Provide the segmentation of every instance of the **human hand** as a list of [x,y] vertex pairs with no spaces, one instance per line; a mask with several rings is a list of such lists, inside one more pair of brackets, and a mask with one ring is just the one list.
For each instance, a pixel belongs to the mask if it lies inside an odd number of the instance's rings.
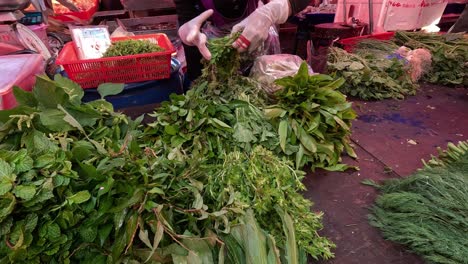
[[259,46],[267,39],[270,27],[275,24],[285,23],[291,12],[290,4],[288,0],[273,0],[268,3],[256,9],[255,11],[242,21],[233,27],[232,32],[234,34],[241,31],[240,37],[233,43],[233,47],[240,52],[251,51],[255,50]]
[[184,24],[180,27],[178,32],[182,42],[187,45],[192,46],[197,46],[202,56],[207,60],[211,60],[211,54],[209,50],[206,45],[207,40],[207,36],[201,32],[201,27],[204,22],[214,13],[211,9],[204,12],[198,16],[188,22]]

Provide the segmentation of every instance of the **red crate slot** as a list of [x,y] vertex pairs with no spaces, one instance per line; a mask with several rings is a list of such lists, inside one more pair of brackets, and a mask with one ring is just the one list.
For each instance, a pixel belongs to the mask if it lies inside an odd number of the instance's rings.
[[80,60],[77,56],[75,46],[72,42],[66,44],[57,58],[56,63],[63,66],[70,79],[81,85],[83,89],[90,88],[94,88],[103,83],[128,83],[169,78],[171,70],[171,56],[175,49],[169,39],[165,34],[157,33],[159,34],[152,34],[127,37],[112,38],[113,42],[121,40],[131,39],[140,40],[148,40],[162,47],[165,51],[144,54],[84,60]]
[[54,16],[51,17],[54,19],[59,20],[63,22],[74,22],[89,21],[94,15],[98,10],[99,6],[99,0],[93,0],[94,4],[87,10],[86,10],[75,12],[58,13]]
[[347,51],[348,52],[352,52],[355,45],[364,39],[370,39],[385,40],[389,40],[394,36],[394,32],[387,32],[383,33],[375,34],[371,35],[367,35],[356,37],[348,38],[338,41],[338,43],[342,45],[343,49]]

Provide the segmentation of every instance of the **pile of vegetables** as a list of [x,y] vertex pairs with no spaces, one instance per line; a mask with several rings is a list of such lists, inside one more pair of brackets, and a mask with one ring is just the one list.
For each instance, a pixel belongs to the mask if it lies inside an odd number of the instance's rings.
[[430,50],[433,60],[431,71],[425,76],[425,80],[431,83],[445,85],[459,85],[468,86],[468,38],[462,33],[455,33],[442,35],[417,32],[401,32],[396,32],[393,40],[396,44],[406,46],[413,49],[420,48],[424,48]]
[[106,51],[103,55],[103,57],[113,57],[133,55],[158,52],[165,50],[158,45],[153,43],[148,40],[141,40],[127,39],[129,40],[124,40],[113,42],[112,44]]
[[467,238],[468,230],[468,141],[458,143],[458,145],[449,142],[447,151],[439,150],[439,157],[434,157],[426,163],[424,168],[407,178],[387,180],[381,186],[371,182],[366,183],[377,187],[381,194],[377,199],[370,216],[371,224],[377,227],[382,231],[385,238],[407,246],[412,251],[420,255],[429,263],[467,263],[468,257],[468,242]]
[[[317,258],[332,258],[333,243],[316,232],[322,228],[321,213],[309,211],[312,204],[299,193],[305,189],[301,181],[305,174],[300,168],[305,165],[333,170],[344,170],[348,166],[339,164],[340,154],[344,149],[354,157],[349,141],[349,125],[355,115],[345,97],[336,90],[342,82],[323,75],[308,76],[303,66],[298,75],[278,82],[286,88],[272,104],[255,82],[237,74],[239,55],[231,47],[233,37],[210,41],[213,58],[205,67],[203,75],[186,95],[174,95],[152,114],[156,120],[148,125],[141,124],[142,117],[132,120],[123,114],[114,112],[112,105],[103,99],[82,104],[83,90],[76,84],[58,75],[53,81],[45,77],[38,77],[33,93],[13,89],[20,106],[11,110],[0,111],[0,237],[0,263],[169,263],[189,262],[200,263],[307,263],[307,255]],[[102,97],[119,93],[123,85],[103,84],[98,89]]]
[[265,108],[266,117],[273,123],[279,134],[281,151],[286,155],[292,156],[297,168],[301,168],[306,164],[310,164],[312,169],[321,168],[332,171],[342,171],[348,169],[347,165],[341,164],[341,153],[345,150],[350,157],[357,158],[355,153],[350,143],[351,128],[351,121],[356,118],[356,114],[344,95],[337,90],[346,82],[342,78],[336,79],[326,75],[318,75],[308,76],[307,64],[302,64],[296,76],[281,79],[275,82],[283,88],[275,94],[277,99],[275,104]]
[[330,48],[328,63],[328,71],[333,75],[344,78],[345,82],[339,91],[366,100],[399,99],[403,99],[408,96],[417,94],[418,85],[411,79],[406,65],[407,61],[403,58],[398,56],[389,57],[390,54],[394,53],[396,49],[392,51],[388,50],[388,45],[383,45],[379,46],[358,48],[351,53],[336,47]]
[[342,92],[365,100],[402,99],[410,95],[414,95],[418,88],[418,82],[421,76],[423,81],[436,84],[452,86],[462,85],[468,86],[468,38],[461,33],[443,35],[418,32],[406,32],[400,31],[395,33],[393,39],[386,41],[364,39],[358,43],[351,53],[336,47],[331,47],[328,59],[328,71],[333,75],[344,78],[346,82],[341,88]]

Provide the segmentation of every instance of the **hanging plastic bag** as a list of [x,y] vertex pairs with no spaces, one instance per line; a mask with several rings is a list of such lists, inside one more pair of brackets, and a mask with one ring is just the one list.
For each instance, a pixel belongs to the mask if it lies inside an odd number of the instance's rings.
[[[265,55],[258,57],[255,61],[253,66],[251,70],[250,77],[251,77],[259,82],[264,90],[270,94],[272,94],[281,89],[281,87],[275,84],[275,80],[288,76],[295,75],[299,69],[303,61],[299,56],[288,54],[278,54],[274,55]],[[313,74],[312,68],[308,65],[309,74]]]

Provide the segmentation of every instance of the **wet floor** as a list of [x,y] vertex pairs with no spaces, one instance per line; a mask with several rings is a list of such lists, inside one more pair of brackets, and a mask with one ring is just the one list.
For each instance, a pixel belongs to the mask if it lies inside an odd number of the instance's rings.
[[374,102],[355,101],[355,108],[359,115],[359,119],[354,122],[352,139],[359,157],[357,161],[345,159],[350,164],[360,166],[360,171],[340,173],[319,171],[309,174],[305,181],[308,190],[306,196],[316,203],[314,209],[325,212],[324,223],[325,227],[321,234],[327,236],[337,244],[334,260],[319,262],[322,263],[353,264],[413,264],[424,263],[419,257],[407,252],[403,247],[384,240],[378,230],[369,225],[367,219],[368,210],[377,195],[373,188],[360,184],[364,179],[379,181],[389,178],[407,176],[422,166],[421,159],[427,160],[437,153],[436,147],[440,146],[444,148],[448,142],[455,142],[468,139],[468,89],[440,87],[424,84],[417,96],[410,97],[402,101],[389,100]]

